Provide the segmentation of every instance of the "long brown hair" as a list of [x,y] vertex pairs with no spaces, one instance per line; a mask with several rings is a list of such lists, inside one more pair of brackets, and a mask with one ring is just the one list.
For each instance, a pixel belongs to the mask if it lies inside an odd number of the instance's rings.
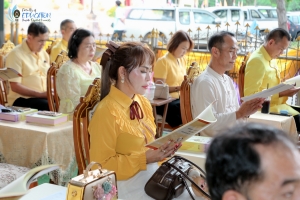
[[140,42],[128,42],[121,44],[119,48],[111,56],[110,64],[106,66],[107,62],[102,64],[103,68],[101,83],[101,101],[109,93],[111,85],[118,81],[118,71],[119,67],[123,66],[126,70],[128,75],[134,68],[141,66],[146,63],[149,63],[153,68],[155,61],[155,55],[153,51],[149,47],[144,44]]

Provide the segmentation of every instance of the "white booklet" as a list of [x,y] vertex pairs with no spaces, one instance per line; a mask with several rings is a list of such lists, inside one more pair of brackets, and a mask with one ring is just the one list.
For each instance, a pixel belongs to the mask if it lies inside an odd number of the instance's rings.
[[257,98],[266,98],[270,96],[281,92],[292,88],[295,87],[300,87],[300,75],[293,77],[278,85],[260,92],[241,98],[244,102],[247,101]]
[[2,68],[4,69],[0,69],[0,81],[4,81],[14,78],[18,77],[22,77],[22,75],[18,73],[15,69],[9,68]]
[[146,145],[145,146],[150,148],[153,149],[157,149],[164,144],[169,141],[182,142],[193,136],[203,130],[210,126],[212,124],[216,122],[217,120],[214,115],[212,109],[212,104],[216,101],[214,101],[202,112],[193,120],[190,122],[184,125],[173,131],[162,137],[161,137]]
[[57,164],[54,164],[50,165],[45,165],[36,167],[30,170],[26,173],[17,179],[1,189],[0,190],[0,199],[10,197],[22,196],[22,195],[26,194],[28,190],[31,183],[39,177],[54,170],[59,169],[59,165]]

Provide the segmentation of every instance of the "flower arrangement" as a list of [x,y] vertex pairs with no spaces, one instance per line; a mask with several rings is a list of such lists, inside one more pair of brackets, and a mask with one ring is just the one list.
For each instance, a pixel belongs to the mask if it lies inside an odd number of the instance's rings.
[[100,183],[95,186],[93,186],[93,195],[96,200],[110,200],[117,194],[117,190],[116,186],[112,183],[110,178],[108,176],[108,179],[104,182],[102,184]]

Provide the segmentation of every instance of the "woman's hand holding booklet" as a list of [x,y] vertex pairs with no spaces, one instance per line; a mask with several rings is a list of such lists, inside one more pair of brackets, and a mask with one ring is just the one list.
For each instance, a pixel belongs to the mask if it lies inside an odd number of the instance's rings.
[[160,148],[167,143],[171,141],[177,143],[177,144],[187,140],[189,138],[193,136],[201,131],[205,129],[213,123],[215,123],[217,120],[214,115],[212,109],[212,104],[216,101],[214,101],[201,113],[193,120],[190,122],[186,124],[171,132],[164,136],[159,138],[145,146],[155,150]]

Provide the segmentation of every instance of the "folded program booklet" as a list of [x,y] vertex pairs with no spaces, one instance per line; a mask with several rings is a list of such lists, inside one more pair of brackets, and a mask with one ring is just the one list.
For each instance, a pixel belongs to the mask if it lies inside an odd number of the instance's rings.
[[22,75],[20,74],[15,70],[11,68],[3,68],[5,69],[0,69],[0,81],[4,81],[14,78],[18,77],[22,77]]
[[32,169],[9,184],[1,189],[0,190],[0,199],[8,199],[8,197],[12,197],[21,196],[27,193],[29,188],[30,184],[34,181],[39,177],[52,171],[55,170],[59,169],[61,167],[57,164],[53,164],[49,165],[45,165],[36,167]]
[[186,124],[171,132],[164,136],[159,138],[148,144],[145,146],[153,149],[157,149],[164,144],[169,141],[182,142],[193,136],[203,130],[210,126],[212,124],[216,122],[217,120],[214,115],[212,109],[212,105],[215,101],[212,103],[192,121]]
[[293,77],[289,79],[288,79],[282,83],[281,83],[278,85],[273,87],[251,95],[241,98],[244,101],[248,101],[257,98],[266,98],[275,94],[277,94],[286,90],[290,89],[294,87],[299,88],[300,86],[300,75]]

